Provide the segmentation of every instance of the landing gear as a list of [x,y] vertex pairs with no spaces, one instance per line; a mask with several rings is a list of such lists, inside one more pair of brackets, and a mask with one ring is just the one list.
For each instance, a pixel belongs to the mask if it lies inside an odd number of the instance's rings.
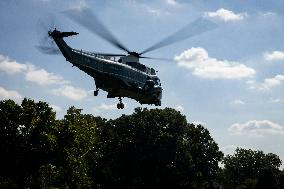
[[117,105],[118,110],[119,109],[123,109],[124,107],[124,103],[123,105],[122,100],[120,96],[119,99],[119,103]]
[[94,92],[94,96],[97,96],[99,91],[98,87]]
[[155,106],[161,106],[161,101],[159,100],[155,102]]
[[117,106],[118,109],[123,109],[124,108],[124,104],[122,103],[118,103]]

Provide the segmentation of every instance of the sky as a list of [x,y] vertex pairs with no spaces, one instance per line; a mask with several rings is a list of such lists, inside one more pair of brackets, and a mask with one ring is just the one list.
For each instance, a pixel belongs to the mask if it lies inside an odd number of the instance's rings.
[[284,161],[284,24],[284,0],[257,0],[245,1],[233,0],[229,1],[225,0],[208,1],[204,0],[154,0],[116,0],[104,1],[72,0],[68,1],[56,0],[0,0],[0,100],[7,99],[12,99],[19,103],[25,97],[40,101],[46,101],[56,110],[58,118],[62,118],[70,105],[83,109],[83,113],[90,113],[94,115],[113,119],[125,114],[131,114],[136,107],[155,108],[155,106],[141,105],[134,100],[123,98],[126,108],[122,110],[115,109],[119,99],[106,99],[107,92],[100,91],[97,97],[92,96],[95,85],[93,78],[76,68],[66,61],[62,55],[52,55],[42,54],[36,47],[47,33],[46,28],[51,29],[55,27],[63,31],[77,31],[79,35],[65,39],[71,47],[96,52],[123,53],[105,41],[68,19],[62,12],[69,9],[86,7],[91,9],[118,39],[131,50],[140,52],[155,43],[201,17],[217,24],[217,28],[207,32],[146,54],[147,56],[167,58],[174,61],[156,61],[144,59],[139,61],[157,70],[162,83],[163,91],[162,108],[169,107],[176,109],[186,116],[189,122],[203,125],[210,131],[211,135],[225,154],[231,153],[238,147],[262,150],[266,153],[276,153]]

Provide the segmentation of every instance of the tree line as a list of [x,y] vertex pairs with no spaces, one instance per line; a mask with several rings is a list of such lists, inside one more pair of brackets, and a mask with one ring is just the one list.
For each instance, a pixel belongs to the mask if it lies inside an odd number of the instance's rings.
[[63,119],[56,119],[56,112],[45,102],[36,102],[30,99],[25,99],[19,104],[11,100],[0,100],[0,188],[88,188],[103,189],[107,188],[142,189],[146,188],[201,189],[213,188],[234,189],[279,189],[284,188],[284,171],[280,170],[281,162],[280,158],[275,154],[270,153],[266,154],[261,151],[237,148],[234,154],[224,156],[206,128],[201,125],[195,125],[187,122],[186,117],[179,112],[171,108],[159,109],[146,109],[136,108],[131,115],[123,115],[117,119],[109,120],[89,114],[83,114],[81,109],[70,107]]

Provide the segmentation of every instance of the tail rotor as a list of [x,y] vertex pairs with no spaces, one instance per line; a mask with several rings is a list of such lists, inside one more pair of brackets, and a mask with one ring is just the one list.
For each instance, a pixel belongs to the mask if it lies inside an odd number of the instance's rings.
[[37,46],[36,44],[36,48],[42,53],[52,55],[56,55],[60,54],[60,51],[56,45],[50,34],[55,28],[55,22],[53,17],[49,17],[45,23],[43,20],[39,20],[37,25],[38,31],[37,29],[38,36],[38,40],[39,42]]

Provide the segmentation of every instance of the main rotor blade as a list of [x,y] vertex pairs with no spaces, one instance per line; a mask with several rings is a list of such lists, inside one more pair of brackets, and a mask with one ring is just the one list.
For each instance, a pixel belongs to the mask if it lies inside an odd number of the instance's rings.
[[142,52],[141,51],[140,55],[157,49],[165,46],[170,45],[179,41],[195,36],[208,31],[216,28],[217,26],[218,25],[204,18],[198,18],[193,22],[181,29],[164,39],[146,49]]
[[154,60],[158,60],[163,61],[172,62],[175,60],[167,58],[162,58],[150,57],[140,56],[139,58],[149,59]]
[[50,47],[44,46],[36,46],[37,49],[42,53],[52,55],[56,55],[60,54],[60,50],[57,48]]
[[64,11],[63,13],[69,17],[72,20],[80,25],[84,27],[93,33],[97,34],[99,36],[107,41],[116,47],[129,53],[130,52],[122,43],[118,41],[104,25],[95,15],[90,9],[86,8],[81,8],[83,9],[72,9]]

